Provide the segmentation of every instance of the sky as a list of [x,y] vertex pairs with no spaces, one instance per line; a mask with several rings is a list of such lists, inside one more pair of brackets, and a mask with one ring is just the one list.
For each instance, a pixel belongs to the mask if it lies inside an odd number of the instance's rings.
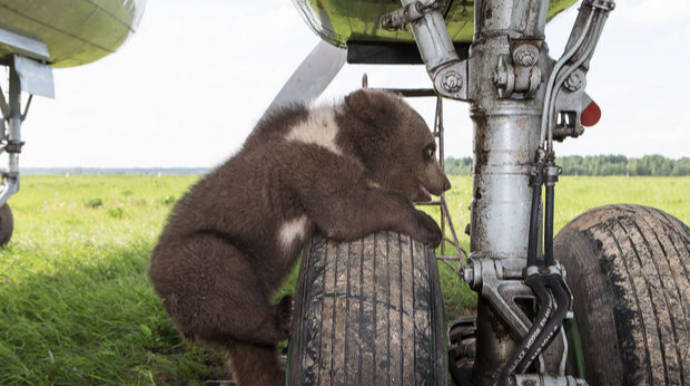
[[[25,144],[19,167],[211,167],[219,164],[236,152],[286,80],[320,39],[309,29],[290,0],[265,0],[253,2],[218,0],[148,0],[146,11],[137,32],[118,52],[89,65],[54,70],[57,99],[35,98],[22,132]],[[589,71],[587,91],[602,108],[602,120],[578,139],[570,139],[556,146],[557,155],[623,154],[629,157],[658,154],[673,158],[690,157],[690,0],[619,0],[606,26]],[[370,87],[430,87],[424,66],[388,66],[346,65],[316,104],[335,103],[348,93],[360,87],[362,74],[367,72]],[[466,103],[445,101],[446,156],[462,157],[472,156],[472,125]],[[547,40],[553,57],[560,57],[576,15],[576,6],[560,15],[547,26]],[[434,100],[410,102],[429,122],[433,124]]]

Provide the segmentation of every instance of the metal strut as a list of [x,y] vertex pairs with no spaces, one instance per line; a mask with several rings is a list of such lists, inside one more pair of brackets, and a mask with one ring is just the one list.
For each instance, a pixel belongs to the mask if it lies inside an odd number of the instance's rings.
[[[414,0],[400,0],[405,8],[387,16],[392,26],[409,24],[437,93],[442,96],[471,102],[471,112],[474,123],[474,148],[471,253],[462,274],[470,286],[481,293],[478,304],[476,359],[471,382],[477,385],[515,384],[524,385],[587,384],[565,376],[565,361],[568,347],[561,325],[570,308],[571,296],[553,252],[553,216],[555,204],[555,187],[560,169],[555,163],[553,140],[581,134],[580,117],[589,63],[609,13],[616,6],[612,0],[584,0],[563,57],[556,63],[549,58],[543,39],[549,0],[526,1],[474,0],[475,30],[470,57],[462,62],[452,50],[452,44],[438,7],[424,7]],[[525,301],[534,305],[536,318],[529,317],[524,307]],[[543,215],[540,210],[544,185],[546,195]],[[533,369],[540,374],[534,376],[520,374]],[[543,238],[546,250],[540,251]]]
[[0,206],[5,204],[10,196],[18,192],[19,186],[19,156],[24,142],[21,141],[21,125],[26,116],[26,111],[23,115],[21,108],[21,89],[20,78],[13,59],[9,65],[9,104],[4,102],[4,95],[0,88],[0,95],[3,95],[3,117],[2,124],[0,128],[0,143],[2,143],[2,147],[0,147],[0,153],[7,152],[9,156],[9,165],[8,170],[2,172],[2,184],[0,184]]
[[[2,179],[0,186],[0,206],[4,205],[11,196],[19,191],[19,155],[24,144],[21,138],[21,125],[26,118],[34,95],[37,95],[54,98],[54,87],[51,67],[44,63],[37,60],[13,54],[3,59],[1,65],[7,66],[9,70],[8,100],[0,86],[0,108],[2,115],[0,122],[0,154],[7,153],[9,160],[8,169],[3,171],[1,175]],[[29,98],[22,112],[22,92],[29,92]]]

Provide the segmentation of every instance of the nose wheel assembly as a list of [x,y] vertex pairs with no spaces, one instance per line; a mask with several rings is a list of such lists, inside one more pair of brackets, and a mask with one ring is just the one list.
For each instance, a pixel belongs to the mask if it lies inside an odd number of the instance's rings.
[[[0,122],[0,155],[7,153],[9,160],[8,169],[0,171],[1,180],[0,185],[0,245],[6,245],[12,236],[14,223],[12,213],[7,203],[8,199],[19,190],[19,155],[24,144],[21,138],[21,125],[26,118],[34,95],[49,97],[54,97],[54,88],[52,70],[45,62],[49,57],[47,47],[43,42],[22,36],[15,36],[14,32],[3,30],[6,47],[13,52],[20,52],[21,54],[12,54],[4,57],[0,64],[9,70],[8,93],[8,99],[6,99],[4,90],[0,86],[0,111],[2,115]],[[22,92],[27,92],[29,96],[22,112]]]
[[[461,273],[472,288],[480,293],[477,319],[470,324],[463,320],[451,327],[451,334],[461,365],[452,369],[453,378],[459,385],[530,385],[587,384],[580,374],[566,374],[569,343],[562,324],[571,317],[572,294],[566,282],[566,271],[556,260],[553,225],[555,189],[560,170],[556,163],[553,141],[582,134],[580,118],[589,64],[609,13],[616,5],[610,0],[584,0],[564,54],[558,62],[549,58],[543,35],[549,1],[509,3],[497,0],[475,0],[475,32],[470,57],[462,61],[455,55],[442,18],[442,7],[433,2],[402,1],[404,8],[383,17],[382,24],[392,30],[409,24],[438,95],[470,102],[475,135],[471,232],[471,252]],[[473,362],[471,375],[465,371],[469,362]],[[473,338],[475,351],[467,347]]]

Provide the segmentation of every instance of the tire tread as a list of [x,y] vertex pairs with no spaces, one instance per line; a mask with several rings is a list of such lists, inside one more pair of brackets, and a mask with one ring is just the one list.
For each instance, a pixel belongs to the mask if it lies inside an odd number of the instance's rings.
[[[591,385],[627,384],[632,385],[690,385],[690,314],[690,279],[687,272],[690,259],[690,228],[672,216],[657,209],[627,204],[601,207],[589,211],[570,222],[556,237],[557,251],[565,257],[561,261],[566,267],[575,297],[575,309],[583,336],[583,343],[595,356],[587,355],[587,375]],[[616,336],[617,344],[612,346],[605,338]],[[592,308],[612,306],[613,312]]]
[[379,232],[360,241],[338,243],[317,237],[305,249],[298,281],[298,290],[295,321],[290,349],[289,379],[290,385],[370,385],[374,386],[403,385],[445,385],[446,376],[444,347],[437,344],[443,341],[442,313],[442,303],[434,296],[440,296],[439,283],[431,283],[438,280],[437,266],[433,255],[427,248],[405,236],[390,232]]

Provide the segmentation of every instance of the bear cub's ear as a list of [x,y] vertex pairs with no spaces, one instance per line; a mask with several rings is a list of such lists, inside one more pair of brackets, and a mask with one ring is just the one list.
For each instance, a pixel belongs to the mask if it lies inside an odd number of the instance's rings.
[[379,90],[373,90],[361,89],[352,93],[345,97],[345,102],[353,114],[361,120],[381,128],[388,126],[395,117],[398,110],[398,99],[396,95],[390,92]]

